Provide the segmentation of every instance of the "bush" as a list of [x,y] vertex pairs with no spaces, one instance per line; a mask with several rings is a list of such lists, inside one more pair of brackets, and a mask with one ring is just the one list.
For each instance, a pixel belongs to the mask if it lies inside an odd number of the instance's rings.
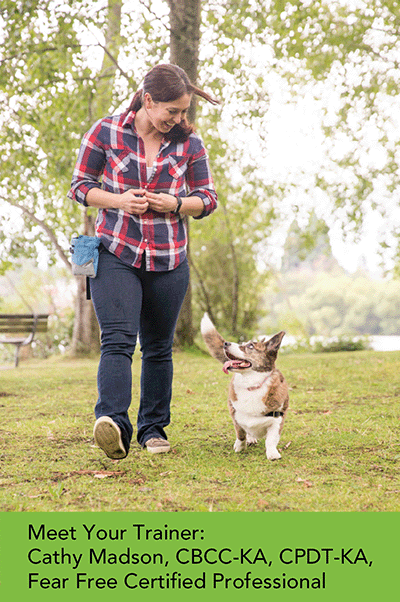
[[284,353],[303,353],[310,352],[314,353],[329,352],[340,352],[357,351],[370,349],[370,346],[368,337],[348,336],[336,337],[319,337],[313,336],[309,338],[297,338],[293,337],[287,345],[283,344],[281,351]]
[[367,338],[357,337],[335,337],[330,339],[325,339],[316,341],[313,345],[313,352],[317,353],[322,352],[334,352],[353,351],[357,351],[364,350],[369,348],[369,344]]

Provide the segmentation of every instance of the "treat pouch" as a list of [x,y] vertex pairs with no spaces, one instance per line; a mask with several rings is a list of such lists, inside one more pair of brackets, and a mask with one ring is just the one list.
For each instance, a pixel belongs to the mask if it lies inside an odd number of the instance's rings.
[[71,246],[70,250],[72,254],[72,273],[77,276],[84,276],[92,278],[96,277],[99,254],[99,246],[101,242],[99,238],[83,235],[71,238]]

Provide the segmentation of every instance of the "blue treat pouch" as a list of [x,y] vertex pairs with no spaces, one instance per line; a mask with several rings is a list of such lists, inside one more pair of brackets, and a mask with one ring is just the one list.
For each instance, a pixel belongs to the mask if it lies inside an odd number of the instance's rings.
[[99,253],[100,238],[83,235],[71,238],[71,246],[70,250],[72,254],[72,274],[78,276],[84,276],[92,278],[96,276],[97,272]]

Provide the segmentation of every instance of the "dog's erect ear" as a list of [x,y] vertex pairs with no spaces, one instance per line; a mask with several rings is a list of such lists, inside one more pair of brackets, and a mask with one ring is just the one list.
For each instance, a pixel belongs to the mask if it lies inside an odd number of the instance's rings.
[[277,334],[267,341],[266,345],[266,349],[267,353],[273,353],[277,354],[277,353],[279,349],[283,338],[286,332],[282,331]]

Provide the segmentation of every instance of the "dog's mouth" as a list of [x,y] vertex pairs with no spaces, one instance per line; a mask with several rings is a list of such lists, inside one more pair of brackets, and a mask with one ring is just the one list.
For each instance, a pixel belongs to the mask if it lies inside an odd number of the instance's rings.
[[223,366],[223,370],[227,375],[230,370],[243,370],[251,368],[252,364],[250,361],[236,358],[236,357],[230,354],[225,350],[225,355],[227,359]]

